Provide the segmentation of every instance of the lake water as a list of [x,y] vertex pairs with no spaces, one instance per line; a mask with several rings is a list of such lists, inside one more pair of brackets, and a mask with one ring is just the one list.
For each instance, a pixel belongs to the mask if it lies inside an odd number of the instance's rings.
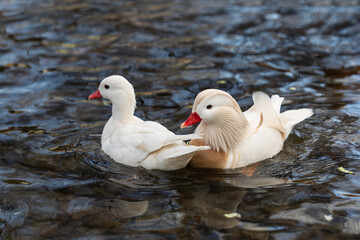
[[[358,239],[360,235],[360,30],[360,0],[291,0],[287,1],[203,0],[152,1],[70,0],[2,0],[0,6],[0,239],[280,239]],[[252,105],[251,92],[258,90],[286,97],[282,110],[306,107],[314,109],[315,115],[296,126],[279,155],[262,162],[252,169],[218,170],[202,170],[189,167],[176,171],[152,171],[125,166],[114,162],[100,150],[100,134],[105,123],[112,113],[109,101],[86,100],[96,89],[102,78],[113,74],[123,75],[134,85],[137,95],[136,115],[143,119],[158,121],[177,134],[191,133],[195,128],[180,130],[179,126],[189,115],[192,103],[197,93],[206,88],[218,88],[227,91],[234,96],[244,111]]]

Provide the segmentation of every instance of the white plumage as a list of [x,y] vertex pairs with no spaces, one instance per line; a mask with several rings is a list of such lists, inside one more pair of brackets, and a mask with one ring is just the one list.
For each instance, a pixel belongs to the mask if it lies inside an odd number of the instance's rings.
[[223,91],[214,89],[208,89],[199,93],[194,102],[192,113],[189,117],[181,126],[186,127],[201,121],[195,132],[204,136],[204,140],[193,140],[189,143],[197,146],[206,145],[211,146],[211,150],[200,152],[194,156],[190,164],[197,167],[214,168],[234,168],[243,167],[274,156],[280,152],[286,139],[295,125],[312,115],[313,111],[310,109],[291,110],[280,113],[280,108],[284,98],[274,95],[271,98],[266,94],[262,92],[254,92],[253,97],[254,105],[247,112],[242,112],[236,101],[227,93]]
[[173,170],[183,168],[186,166],[196,151],[210,149],[206,146],[199,147],[185,144],[184,140],[199,139],[202,137],[198,134],[180,135],[176,135],[157,122],[149,121],[144,121],[134,116],[134,111],[136,104],[134,89],[132,85],[122,76],[115,75],[106,78],[101,82],[98,90],[93,94],[89,96],[89,99],[100,98],[104,97],[112,101],[112,115],[104,127],[101,138],[102,150],[117,162],[131,166],[141,166],[147,169]]

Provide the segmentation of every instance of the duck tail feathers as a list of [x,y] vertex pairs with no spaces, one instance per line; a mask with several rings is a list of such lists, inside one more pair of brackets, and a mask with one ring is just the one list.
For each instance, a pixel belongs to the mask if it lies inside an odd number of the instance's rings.
[[150,166],[146,166],[146,164],[152,164],[153,162],[154,161],[150,161],[146,163],[144,161],[143,166],[148,168],[151,169],[174,170],[184,168],[189,162],[193,156],[197,151],[208,150],[211,148],[207,146],[180,145],[176,146],[178,147],[170,146],[165,146],[156,158],[158,159],[156,167]]
[[293,110],[289,110],[284,112],[280,114],[280,120],[285,128],[286,130],[286,136],[288,136],[288,135],[294,126],[307,118],[311,117],[313,115],[313,111],[312,109],[304,108],[303,109]]
[[262,92],[256,92],[251,96],[253,97],[254,105],[256,111],[261,113],[263,118],[263,120],[262,125],[268,127],[274,128],[281,132],[281,133],[285,133],[285,129],[279,118],[280,107],[282,102],[284,98],[282,98],[277,95],[273,95],[271,99],[268,95]]
[[280,97],[279,95],[272,95],[271,97],[271,101],[274,109],[275,111],[278,115],[280,114],[280,110],[282,103],[284,99],[284,97]]

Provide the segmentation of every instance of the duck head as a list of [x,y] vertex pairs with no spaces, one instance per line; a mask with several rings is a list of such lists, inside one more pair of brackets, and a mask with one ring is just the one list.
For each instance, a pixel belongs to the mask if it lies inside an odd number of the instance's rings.
[[105,98],[110,100],[113,105],[113,118],[120,120],[120,118],[128,117],[133,115],[136,106],[136,102],[134,89],[131,83],[123,77],[119,75],[114,75],[106,78],[102,80],[97,91],[90,95],[88,98],[91,99]]
[[89,96],[89,99],[93,99],[104,98],[111,100],[112,102],[117,100],[121,98],[125,98],[124,100],[126,100],[126,98],[130,99],[136,98],[135,97],[135,95],[133,86],[123,77],[119,75],[112,75],[102,80],[99,86],[98,90]]
[[208,89],[199,93],[195,99],[191,114],[185,122],[181,124],[181,128],[187,127],[199,122],[200,123],[196,130],[196,133],[203,134],[205,143],[210,146],[213,150],[227,152],[236,146],[241,139],[248,125],[248,123],[238,104],[231,95],[223,91],[215,89]]

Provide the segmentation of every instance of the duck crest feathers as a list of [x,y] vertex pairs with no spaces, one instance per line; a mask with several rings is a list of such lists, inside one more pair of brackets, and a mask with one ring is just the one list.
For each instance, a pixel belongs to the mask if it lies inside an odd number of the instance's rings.
[[216,94],[224,95],[230,99],[233,105],[233,108],[226,107],[220,108],[218,113],[221,117],[219,119],[216,123],[208,123],[204,121],[201,122],[196,130],[196,133],[203,134],[205,143],[217,152],[223,151],[223,152],[227,153],[238,146],[239,143],[243,138],[246,134],[247,129],[249,124],[246,118],[242,112],[238,104],[233,97],[229,94],[225,92],[214,89],[206,90],[200,93],[195,101],[194,106],[194,110],[199,103],[207,98],[212,96]]
[[241,108],[240,107],[234,98],[228,93],[221,90],[215,89],[206,89],[198,94],[194,100],[193,109],[196,109],[200,103],[201,102],[207,98],[211,97],[214,95],[223,95],[229,98],[231,101],[234,107],[234,110],[241,112]]

